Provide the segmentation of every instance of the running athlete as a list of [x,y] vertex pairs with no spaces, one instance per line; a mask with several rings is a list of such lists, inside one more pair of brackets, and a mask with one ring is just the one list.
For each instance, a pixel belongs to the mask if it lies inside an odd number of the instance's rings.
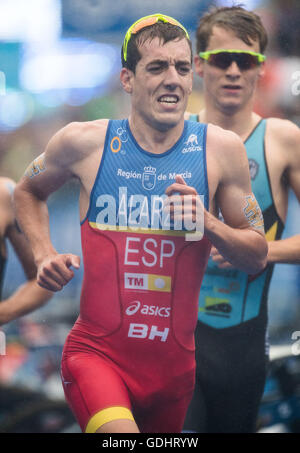
[[[131,112],[129,119],[71,123],[53,137],[40,161],[41,171],[35,171],[33,177],[24,176],[17,189],[15,199],[20,222],[31,243],[38,268],[38,281],[44,287],[55,291],[60,289],[74,276],[71,267],[78,268],[79,258],[71,254],[59,254],[50,242],[46,198],[71,177],[78,178],[81,187],[80,208],[84,271],[80,315],[66,341],[62,361],[62,379],[66,397],[83,431],[107,433],[122,432],[180,432],[194,385],[194,329],[196,324],[199,288],[212,243],[235,265],[253,274],[263,269],[267,250],[260,209],[252,193],[246,155],[242,142],[236,135],[218,128],[184,120],[184,113],[192,86],[192,60],[191,43],[184,27],[172,18],[157,13],[139,20],[128,29],[122,48],[122,68],[120,76],[123,88],[131,97]],[[229,225],[222,224],[209,210],[216,198]],[[200,241],[201,229],[196,221],[202,209],[205,236]],[[253,205],[252,214],[246,209],[250,201]],[[217,156],[221,146],[224,158]]]
[[213,247],[201,288],[196,335],[196,350],[197,372],[195,392],[185,423],[185,430],[200,432],[255,432],[258,409],[265,383],[268,355],[265,345],[267,328],[267,297],[274,263],[300,263],[300,235],[280,240],[286,218],[288,202],[288,189],[291,188],[300,200],[300,130],[290,121],[275,118],[263,119],[253,111],[254,94],[257,81],[263,72],[264,53],[267,43],[267,35],[259,16],[240,7],[223,7],[210,12],[201,18],[197,33],[197,55],[195,59],[195,70],[203,80],[205,107],[198,115],[188,118],[214,124],[237,133],[246,145],[253,191],[263,211],[265,230],[269,246],[268,265],[264,271],[252,276],[240,271],[226,261],[218,247]]
[[[10,178],[1,177],[0,180],[0,302],[0,325],[7,323],[43,305],[51,297],[51,293],[41,288],[36,281],[36,267],[34,263],[32,253],[28,243],[24,236],[19,229],[16,223],[13,210],[12,199],[15,184]],[[7,239],[10,241],[22,265],[28,281],[21,286],[12,294],[6,299],[1,301],[1,292],[3,284],[5,267],[7,259],[7,253],[5,241]]]

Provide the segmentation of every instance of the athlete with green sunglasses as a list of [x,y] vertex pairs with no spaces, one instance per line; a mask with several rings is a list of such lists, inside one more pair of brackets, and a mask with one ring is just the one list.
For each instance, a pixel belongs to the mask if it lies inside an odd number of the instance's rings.
[[[238,135],[245,145],[253,191],[263,212],[266,236],[269,248],[268,263],[264,271],[253,277],[232,267],[217,249],[213,247],[202,285],[199,298],[198,320],[195,332],[196,358],[197,367],[195,392],[188,411],[184,427],[186,431],[217,433],[249,433],[257,431],[257,418],[266,378],[268,360],[268,296],[274,263],[299,263],[300,249],[300,235],[281,240],[287,212],[293,212],[293,207],[288,205],[288,194],[291,188],[300,202],[300,130],[293,122],[273,117],[263,119],[261,115],[277,116],[273,93],[271,103],[265,91],[268,77],[263,84],[258,84],[265,71],[264,63],[268,39],[267,33],[260,17],[255,13],[239,6],[213,8],[201,17],[196,33],[195,73],[202,77],[201,100],[198,114],[186,115],[186,119],[213,124]],[[279,303],[289,312],[290,302],[287,294]],[[220,144],[220,157],[224,154]]]

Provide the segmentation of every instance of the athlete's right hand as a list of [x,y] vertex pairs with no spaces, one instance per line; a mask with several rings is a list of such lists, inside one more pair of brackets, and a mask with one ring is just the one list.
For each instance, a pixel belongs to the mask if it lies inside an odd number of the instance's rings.
[[78,270],[80,266],[80,257],[72,254],[54,254],[47,257],[37,265],[37,282],[41,287],[54,292],[59,291],[73,278],[74,272],[69,268],[73,267]]

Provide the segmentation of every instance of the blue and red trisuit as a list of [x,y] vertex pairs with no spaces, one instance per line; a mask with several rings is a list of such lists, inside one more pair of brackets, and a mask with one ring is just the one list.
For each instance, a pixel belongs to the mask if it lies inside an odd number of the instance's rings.
[[200,240],[186,240],[189,233],[184,223],[181,230],[174,229],[172,223],[166,228],[167,221],[162,216],[162,204],[166,188],[175,182],[175,174],[181,174],[188,185],[194,187],[204,200],[204,205],[208,210],[208,189],[206,165],[206,125],[185,121],[183,133],[175,145],[163,154],[153,154],[142,149],[134,139],[127,120],[110,120],[107,130],[103,156],[90,198],[89,210],[81,226],[84,269],[80,315],[66,340],[62,362],[62,377],[65,395],[83,431],[94,432],[104,423],[118,419],[134,419],[142,432],[180,432],[186,411],[193,392],[195,367],[194,348],[194,330],[196,326],[199,290],[210,252],[210,242],[204,237]]

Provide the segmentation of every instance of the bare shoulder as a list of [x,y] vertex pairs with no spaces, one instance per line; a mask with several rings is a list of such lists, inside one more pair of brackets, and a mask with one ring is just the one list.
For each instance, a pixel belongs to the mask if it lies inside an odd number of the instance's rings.
[[246,157],[246,153],[245,148],[241,139],[237,134],[229,130],[226,130],[218,126],[212,124],[208,124],[207,135],[207,140],[208,152],[212,153],[217,155],[219,159],[226,161],[230,158],[242,158]]
[[93,148],[103,146],[104,144],[108,122],[107,118],[102,120],[99,120],[83,122],[74,122],[70,123],[55,134],[49,143],[48,147],[56,149],[57,146],[60,150],[63,149],[68,154],[68,150],[72,153],[73,157],[78,157],[78,153],[83,159]]
[[63,137],[69,144],[75,147],[78,146],[82,147],[82,144],[89,145],[93,145],[95,141],[98,143],[102,141],[104,143],[108,123],[108,119],[103,119],[99,120],[83,122],[74,122],[70,123],[61,130]]
[[295,167],[299,168],[300,162],[300,130],[298,126],[291,121],[277,118],[269,118],[267,121],[266,135],[270,142],[276,144],[277,153],[280,153],[281,157],[287,168],[291,167]]
[[273,138],[280,142],[284,146],[292,147],[295,146],[299,146],[300,134],[300,130],[298,126],[289,120],[277,118],[269,118],[267,121],[267,133]]
[[236,184],[245,185],[250,184],[249,168],[246,150],[242,141],[238,135],[231,131],[223,129],[215,125],[209,124],[207,134],[207,158],[209,179],[214,180],[216,185],[227,185]]

